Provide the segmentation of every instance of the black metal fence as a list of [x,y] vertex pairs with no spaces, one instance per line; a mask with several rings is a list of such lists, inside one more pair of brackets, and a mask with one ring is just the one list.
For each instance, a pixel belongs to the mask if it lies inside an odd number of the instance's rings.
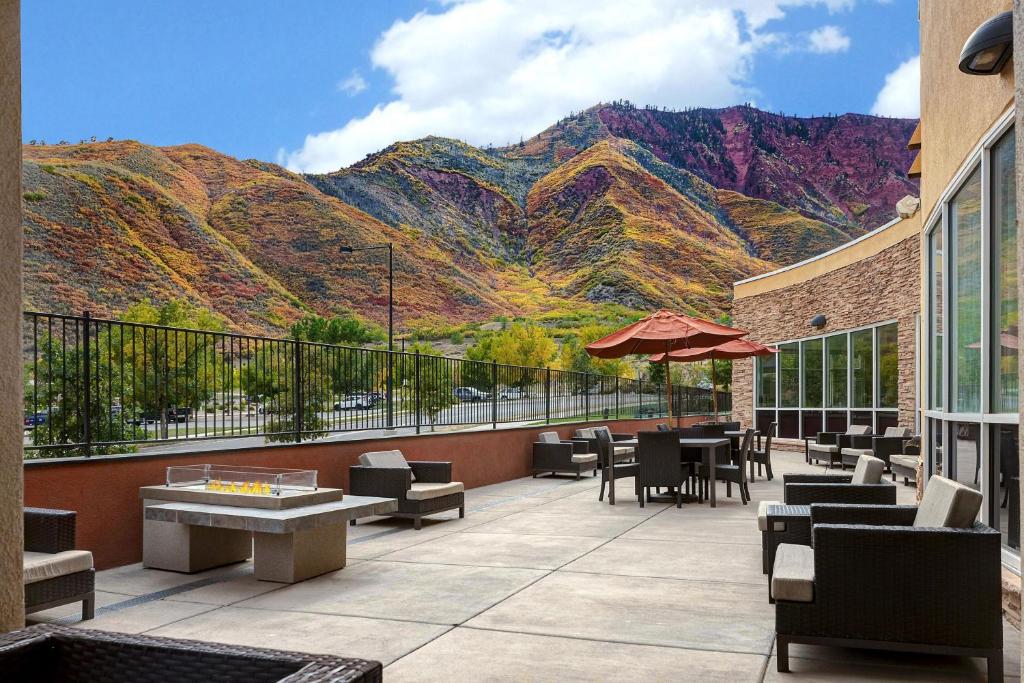
[[[262,437],[271,441],[301,441],[331,433],[381,429],[416,431],[451,425],[535,424],[665,415],[663,387],[643,380],[336,345],[98,319],[92,317],[26,312],[23,327],[25,370],[25,443],[27,458],[57,457],[134,451],[137,444],[240,437]],[[699,388],[675,387],[673,406],[677,416],[711,412],[711,391]],[[719,391],[719,412],[729,412],[732,395]]]

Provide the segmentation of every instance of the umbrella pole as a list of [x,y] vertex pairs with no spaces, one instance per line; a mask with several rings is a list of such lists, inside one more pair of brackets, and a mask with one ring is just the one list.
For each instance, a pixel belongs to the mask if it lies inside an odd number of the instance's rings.
[[664,361],[666,381],[666,392],[667,396],[666,400],[667,408],[667,416],[670,424],[673,417],[673,400],[671,384],[670,369],[670,365],[667,354]]
[[716,374],[715,363],[715,359],[711,358],[711,365],[712,389],[712,403],[714,416],[714,420],[717,424],[718,420],[717,391]]

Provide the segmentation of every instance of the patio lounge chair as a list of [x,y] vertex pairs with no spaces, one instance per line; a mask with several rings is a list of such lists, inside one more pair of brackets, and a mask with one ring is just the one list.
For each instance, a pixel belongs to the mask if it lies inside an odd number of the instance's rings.
[[599,427],[581,428],[576,430],[574,439],[587,440],[589,448],[588,452],[599,454],[599,460],[603,468],[604,459],[600,457],[601,453],[597,438],[597,433],[602,432],[612,444],[616,461],[630,460],[635,457],[635,446],[614,446],[615,441],[629,440],[634,438],[633,434],[621,433],[612,433],[609,427],[605,426],[597,426]]
[[916,483],[917,477],[917,468],[920,461],[920,442],[919,437],[914,437],[905,442],[901,453],[890,456],[890,466],[892,475],[892,479],[895,483],[898,477],[902,477],[905,485],[909,486],[912,481]]
[[893,454],[902,454],[904,442],[912,436],[911,430],[904,427],[887,427],[883,436],[871,436],[870,447],[862,448],[850,446],[841,449],[841,465],[844,470],[848,466],[855,466],[860,455],[871,455],[882,460],[885,464],[886,471],[890,471],[890,459]]
[[833,432],[819,432],[815,443],[807,443],[807,448],[809,461],[825,462],[827,467],[831,468],[836,465],[841,465],[841,448],[869,448],[871,443],[870,426],[862,425],[850,425],[845,433]]
[[75,602],[82,602],[82,620],[91,620],[94,615],[94,596],[95,574],[92,552],[75,549],[76,525],[76,513],[72,511],[32,508],[25,508],[24,513],[24,552],[23,565],[24,571],[25,613],[28,614]]
[[4,681],[11,683],[85,683],[95,681],[131,681],[135,683],[238,681],[265,683],[288,681],[307,683],[379,683],[382,679],[382,666],[380,662],[318,654],[302,653],[150,636],[105,632],[48,624],[42,624],[0,635],[0,670]]
[[988,658],[988,681],[1002,681],[1001,541],[999,532],[975,520],[983,499],[979,492],[937,475],[930,479],[920,506],[881,506],[811,505],[814,547],[785,544],[778,548],[770,591],[775,601],[778,672],[788,672],[790,643],[890,650]]
[[549,472],[553,475],[558,472],[566,472],[574,474],[578,480],[584,471],[591,470],[596,477],[598,466],[598,455],[594,452],[590,452],[588,442],[584,440],[562,440],[556,432],[544,432],[538,435],[538,442],[533,443],[532,468],[534,477],[543,472]]
[[[350,490],[353,495],[375,496],[398,499],[398,510],[388,516],[414,519],[414,529],[420,530],[423,516],[458,508],[460,518],[464,517],[464,484],[451,480],[451,462],[407,461],[399,450],[366,452],[359,456],[360,466],[350,466]],[[352,519],[350,524],[355,525],[356,520]]]
[[896,503],[896,486],[881,481],[885,464],[879,459],[869,456],[861,456],[851,475],[815,475],[783,474],[784,501],[760,501],[758,508],[758,527],[762,537],[762,573],[770,574],[778,546],[784,543],[811,545],[811,532],[809,522],[798,524],[775,524],[773,529],[769,526],[767,517],[769,508],[775,505],[809,505],[816,503],[858,504],[871,505],[892,505]]

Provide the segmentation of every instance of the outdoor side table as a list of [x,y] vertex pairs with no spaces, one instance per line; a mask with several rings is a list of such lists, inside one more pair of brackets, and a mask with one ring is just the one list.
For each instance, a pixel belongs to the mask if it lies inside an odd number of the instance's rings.
[[776,551],[779,545],[785,543],[799,545],[811,545],[811,540],[810,505],[792,505],[780,504],[768,506],[766,518],[767,528],[762,534],[763,571],[768,574],[770,586]]

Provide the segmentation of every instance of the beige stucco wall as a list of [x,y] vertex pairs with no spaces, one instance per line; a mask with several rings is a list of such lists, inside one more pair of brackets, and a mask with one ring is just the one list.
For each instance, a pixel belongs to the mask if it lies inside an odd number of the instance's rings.
[[21,203],[21,81],[19,0],[0,0],[0,320],[6,321],[0,328],[0,463],[0,631],[18,628],[24,624],[22,572],[22,498],[23,494],[22,473],[22,370],[20,361],[21,335],[21,256],[22,252]]
[[922,164],[921,187],[922,211],[926,218],[953,176],[974,149],[983,135],[1014,101],[1014,68],[1008,65],[999,76],[970,76],[958,71],[959,54],[967,39],[977,26],[993,15],[1011,9],[1012,0],[919,0],[921,56],[921,156]]

